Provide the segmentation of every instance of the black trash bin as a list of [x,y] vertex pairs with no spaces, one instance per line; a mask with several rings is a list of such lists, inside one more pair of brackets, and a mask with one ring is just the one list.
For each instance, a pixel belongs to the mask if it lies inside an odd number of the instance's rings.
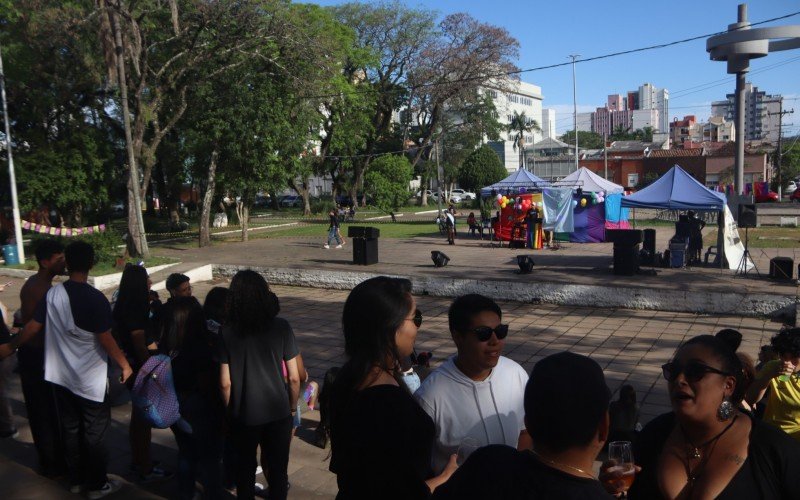
[[348,226],[348,237],[352,239],[353,249],[353,264],[358,265],[369,265],[378,263],[378,245],[379,229],[374,227],[356,226]]
[[643,230],[606,230],[606,241],[610,241],[614,243],[613,252],[613,270],[614,274],[631,276],[637,273],[639,269],[639,261],[640,245],[643,240]]

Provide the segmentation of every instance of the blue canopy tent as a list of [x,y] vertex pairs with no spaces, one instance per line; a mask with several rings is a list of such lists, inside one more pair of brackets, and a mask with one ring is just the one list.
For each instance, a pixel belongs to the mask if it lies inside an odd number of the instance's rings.
[[[676,164],[670,170],[644,189],[628,196],[622,198],[621,207],[634,208],[655,208],[675,210],[719,211],[718,222],[719,226],[717,248],[718,258],[723,255],[723,242],[724,210],[727,203],[726,196],[722,193],[713,191],[707,188]],[[724,259],[720,259],[721,267]]]
[[497,194],[518,194],[523,187],[527,191],[534,189],[545,187],[550,185],[550,183],[524,169],[518,169],[510,175],[502,180],[481,189],[480,195],[484,198],[492,196],[492,190]]

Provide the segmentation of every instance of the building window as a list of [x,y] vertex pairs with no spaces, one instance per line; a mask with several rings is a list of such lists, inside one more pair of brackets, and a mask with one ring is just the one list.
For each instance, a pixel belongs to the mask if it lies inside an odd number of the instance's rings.
[[627,177],[628,177],[628,186],[631,187],[635,187],[638,185],[639,175],[638,173],[629,173]]

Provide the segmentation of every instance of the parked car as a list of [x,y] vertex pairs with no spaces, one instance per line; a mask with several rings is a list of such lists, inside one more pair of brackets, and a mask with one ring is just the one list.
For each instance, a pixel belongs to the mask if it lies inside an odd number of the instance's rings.
[[788,195],[792,195],[797,189],[797,182],[793,181],[789,181],[788,185],[784,192]]
[[795,190],[790,196],[789,198],[791,202],[796,202],[800,203],[800,190]]
[[[425,190],[426,193],[428,198],[435,198],[437,195],[437,193],[433,191],[429,190]],[[422,196],[422,192],[421,190],[416,192],[414,196],[416,197],[420,197]]]
[[450,192],[454,195],[458,195],[462,200],[474,200],[476,199],[476,195],[475,193],[466,191],[462,189],[454,189]]
[[303,203],[302,197],[295,195],[288,195],[281,199],[280,206],[285,207],[301,207]]
[[461,196],[457,194],[451,193],[450,199],[450,203],[456,204],[461,203],[462,199],[462,197]]
[[778,194],[772,191],[765,193],[760,193],[755,196],[755,203],[763,203],[778,202],[779,200]]

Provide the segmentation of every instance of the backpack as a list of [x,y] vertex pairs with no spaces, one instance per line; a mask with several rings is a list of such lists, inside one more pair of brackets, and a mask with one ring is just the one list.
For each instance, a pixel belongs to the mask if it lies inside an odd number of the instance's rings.
[[176,425],[185,432],[191,433],[191,428],[185,420],[181,418],[178,399],[174,384],[171,363],[172,357],[165,354],[157,354],[149,358],[139,370],[132,391],[132,400],[133,410],[145,421],[153,427],[163,429]]

